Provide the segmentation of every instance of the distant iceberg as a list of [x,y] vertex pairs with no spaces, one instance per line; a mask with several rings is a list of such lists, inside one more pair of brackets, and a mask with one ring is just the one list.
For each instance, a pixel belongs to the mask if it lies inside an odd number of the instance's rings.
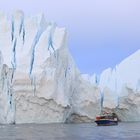
[[114,108],[119,117],[122,121],[140,121],[140,76],[140,50],[139,50],[124,60],[118,65],[113,69],[110,68],[102,72],[100,82],[100,87],[103,91],[105,96],[104,103],[104,107],[109,108]]

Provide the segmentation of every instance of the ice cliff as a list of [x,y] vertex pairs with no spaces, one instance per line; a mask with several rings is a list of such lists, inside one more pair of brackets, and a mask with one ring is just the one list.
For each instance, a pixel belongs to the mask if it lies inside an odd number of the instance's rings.
[[[85,79],[80,81],[86,81],[82,85],[79,81],[80,85],[79,84],[78,88],[82,86],[87,87],[85,92],[84,95],[88,93],[87,89],[92,96],[92,93],[98,97],[100,104],[100,109],[101,109],[107,112],[115,112],[118,116],[121,121],[140,121],[140,66],[140,49],[133,54],[128,57],[119,64],[117,65],[113,68],[109,68],[105,70],[98,76],[95,74],[91,76],[85,74],[81,76]],[[86,97],[82,97],[82,96],[79,92],[80,96],[78,100],[86,99],[85,98],[90,96],[91,95],[87,95]],[[95,112],[98,112],[99,107],[96,108],[96,104],[94,104],[94,107],[92,106]],[[87,116],[91,119],[89,112],[87,111],[85,116]],[[92,89],[90,85],[94,86],[96,88]],[[87,121],[84,117],[83,121]],[[80,91],[84,91],[81,89],[77,90]],[[89,108],[85,110],[88,110],[91,107],[86,107]],[[91,99],[89,97],[88,101]],[[83,99],[80,99],[81,96],[82,98]],[[93,120],[88,120],[91,121]]]
[[140,66],[139,68],[140,62],[140,50],[139,50],[124,60],[113,69],[109,68],[102,73],[100,79],[100,83],[99,85],[100,89],[104,94],[104,107],[109,109],[113,109],[117,114],[122,121],[140,121]]
[[45,16],[42,14],[32,17],[26,17],[22,11],[16,11],[10,17],[0,12],[0,123],[43,123],[66,122],[92,122],[95,118],[96,115],[100,113],[102,106],[105,110],[116,112],[120,119],[126,121],[140,121],[140,66],[140,50],[131,56],[127,58],[114,68],[109,68],[103,72],[100,76],[95,75],[91,76],[87,74],[81,74],[74,62],[67,46],[67,33],[65,28],[60,28],[54,23],[46,21]]
[[16,11],[10,17],[0,12],[0,123],[40,123],[63,122],[69,122],[77,120],[77,117],[82,118],[86,118],[86,120],[94,119],[95,115],[100,112],[99,111],[100,106],[99,101],[98,90],[96,86],[87,81],[82,77],[73,60],[71,56],[67,47],[67,33],[65,28],[60,28],[54,23],[47,22],[43,14],[38,15],[33,17],[26,17],[22,11]]

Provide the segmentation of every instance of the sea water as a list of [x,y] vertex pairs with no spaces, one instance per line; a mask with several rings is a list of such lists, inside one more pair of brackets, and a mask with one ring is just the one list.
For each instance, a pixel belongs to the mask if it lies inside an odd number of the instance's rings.
[[140,140],[140,123],[119,123],[119,125],[117,126],[96,126],[96,124],[94,123],[90,123],[88,124],[32,124],[12,125],[0,125],[0,140]]

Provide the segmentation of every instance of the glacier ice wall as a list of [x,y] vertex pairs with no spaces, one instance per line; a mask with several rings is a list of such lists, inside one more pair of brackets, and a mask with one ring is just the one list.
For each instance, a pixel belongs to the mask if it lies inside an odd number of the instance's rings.
[[55,23],[47,22],[43,13],[33,17],[26,17],[22,11],[16,11],[10,17],[0,12],[0,123],[37,123],[72,122],[93,122],[96,115],[100,113],[101,109],[104,108],[104,110],[116,112],[120,119],[124,121],[140,121],[140,71],[140,50],[124,60],[114,68],[109,68],[103,71],[100,76],[94,74],[91,76],[87,74],[81,74],[75,64],[67,46],[67,33],[65,28],[58,27]]
[[22,11],[16,11],[10,17],[0,12],[0,78],[1,76],[0,85],[0,123],[44,123],[59,122],[74,121],[75,119],[74,114],[80,118],[84,117],[88,120],[94,119],[96,114],[99,112],[99,103],[98,90],[95,84],[93,85],[89,82],[81,75],[74,62],[71,56],[67,47],[67,33],[65,28],[60,28],[54,23],[47,22],[43,14],[38,15],[34,17],[26,17]]
[[122,121],[140,121],[139,117],[140,115],[140,90],[140,66],[139,68],[140,62],[140,50],[139,50],[124,60],[113,69],[110,68],[105,70],[101,75],[99,87],[103,91],[104,95],[104,107],[109,109],[113,109],[117,114]]

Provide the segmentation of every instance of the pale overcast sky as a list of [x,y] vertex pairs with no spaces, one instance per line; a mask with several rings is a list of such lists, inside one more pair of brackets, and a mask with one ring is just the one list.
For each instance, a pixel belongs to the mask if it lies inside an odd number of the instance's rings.
[[0,2],[0,9],[5,12],[10,12],[9,13],[13,10],[18,9],[23,10],[25,14],[30,15],[34,15],[38,13],[43,12],[46,16],[48,20],[55,21],[59,26],[63,26],[67,28],[68,32],[68,42],[69,48],[75,61],[82,73],[99,73],[106,68],[113,67],[125,58],[140,48],[140,0],[69,0],[71,1],[65,0],[22,0],[24,1],[18,0],[5,0]]

